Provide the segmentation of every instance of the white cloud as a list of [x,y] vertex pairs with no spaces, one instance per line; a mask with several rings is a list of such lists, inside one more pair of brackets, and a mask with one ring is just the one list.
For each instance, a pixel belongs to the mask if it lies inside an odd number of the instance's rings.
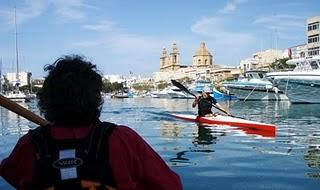
[[284,31],[285,30],[290,30],[293,28],[301,27],[305,27],[305,22],[306,18],[298,16],[283,14],[278,14],[274,15],[268,15],[259,17],[252,23],[256,24],[260,24],[269,29],[274,30]]
[[204,17],[199,20],[193,25],[192,24],[191,30],[195,33],[202,35],[211,39],[215,41],[215,43],[227,45],[234,45],[238,46],[243,45],[250,44],[255,38],[252,34],[248,33],[242,33],[229,30],[226,28],[226,24],[227,20],[221,18],[215,17]]
[[253,23],[253,24],[260,25],[265,28],[266,28],[272,32],[274,32],[277,37],[278,38],[286,40],[294,40],[301,39],[301,35],[304,27],[305,27],[306,18],[299,16],[283,14],[276,14],[274,15],[267,15],[258,17]]
[[236,10],[240,4],[244,3],[248,0],[230,0],[232,1],[228,1],[226,5],[221,9],[217,12],[225,14],[230,13]]
[[81,41],[82,42],[77,42],[73,44],[75,47],[84,48],[98,48],[107,49],[112,52],[117,52],[121,54],[134,54],[139,53],[137,54],[154,53],[159,53],[160,55],[161,48],[161,44],[164,44],[164,40],[162,40],[150,37],[131,34],[125,34],[127,33],[119,34],[112,33],[104,35],[107,37],[100,38]]
[[95,31],[108,31],[112,30],[115,25],[116,24],[112,21],[100,21],[95,24],[91,24],[83,25],[82,27],[85,29]]
[[206,44],[213,54],[217,64],[221,64],[232,65],[238,64],[239,60],[244,58],[245,56],[249,56],[254,51],[256,44],[257,39],[254,34],[244,32],[240,32],[232,30],[228,28],[229,20],[225,18],[215,17],[204,17],[199,19],[196,23],[192,25],[191,29],[194,33],[199,34],[201,38],[205,39]]
[[[47,3],[43,0],[26,0],[22,5],[16,8],[16,16],[17,24],[21,24],[26,22],[41,15],[42,13],[45,9],[47,5]],[[8,8],[1,10],[0,11],[0,15],[6,20],[8,25],[13,26],[14,22],[14,8],[12,7],[13,8]]]
[[84,3],[84,0],[50,0],[51,3],[54,4],[56,13],[60,16],[66,19],[82,19],[86,17],[86,13],[85,9],[89,8],[91,9],[96,7],[94,7],[88,4]]

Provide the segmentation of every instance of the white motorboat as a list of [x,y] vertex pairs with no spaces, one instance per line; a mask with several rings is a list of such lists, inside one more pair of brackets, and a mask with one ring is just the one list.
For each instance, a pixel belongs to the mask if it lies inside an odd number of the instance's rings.
[[301,58],[288,60],[286,63],[290,65],[295,65],[294,71],[276,72],[267,73],[267,78],[268,78],[274,81],[274,84],[288,96],[291,103],[320,103],[320,56],[313,56],[315,57]]
[[222,85],[224,87],[230,92],[228,93],[235,94],[238,98],[240,100],[261,101],[264,100],[269,101],[273,101],[288,100],[288,98],[284,93],[284,92],[280,90],[276,87],[268,80],[265,77],[266,72],[264,71],[259,71],[251,70],[253,71],[249,71],[245,72],[244,77],[235,81],[231,81],[223,82]]
[[166,88],[160,91],[155,91],[151,92],[151,97],[156,98],[160,98],[177,99],[193,99],[194,97],[188,94],[187,94],[180,89],[174,86],[172,86],[167,88]]
[[167,94],[168,93],[169,98],[180,99],[194,99],[194,97],[192,95],[188,94],[187,94],[180,89],[174,86],[173,86],[168,90]]
[[31,98],[32,100],[32,97],[28,97],[28,95],[23,92],[19,90],[13,90],[15,91],[10,91],[5,93],[4,96],[9,99],[16,102],[28,102]]

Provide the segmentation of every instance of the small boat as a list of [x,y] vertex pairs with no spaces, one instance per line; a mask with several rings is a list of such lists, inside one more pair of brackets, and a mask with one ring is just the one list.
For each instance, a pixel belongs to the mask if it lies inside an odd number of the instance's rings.
[[18,102],[29,102],[30,100],[35,98],[35,97],[29,94],[27,94],[17,89],[18,90],[9,91],[4,94],[5,97],[13,101]]
[[214,87],[213,86],[211,82],[206,80],[197,80],[196,83],[195,89],[191,91],[192,93],[197,94],[201,94],[204,87],[207,86],[211,88],[212,90],[212,94],[209,94],[213,97],[218,101],[235,100],[237,100],[238,99],[236,95],[232,94],[228,94],[221,92]]
[[210,117],[202,117],[194,115],[182,114],[170,114],[174,117],[188,121],[195,122],[206,123],[210,124],[225,125],[231,126],[238,127],[246,131],[248,130],[253,131],[263,131],[270,136],[274,138],[276,130],[276,125],[272,124],[269,124],[258,122],[248,120],[234,117],[228,116],[219,115]]

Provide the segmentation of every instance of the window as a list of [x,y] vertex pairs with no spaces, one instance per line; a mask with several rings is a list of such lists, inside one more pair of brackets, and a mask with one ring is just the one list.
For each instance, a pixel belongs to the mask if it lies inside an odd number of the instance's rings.
[[308,31],[317,30],[319,29],[319,22],[314,22],[316,23],[312,23],[308,24]]
[[173,58],[173,63],[176,63],[177,59],[177,56],[175,54]]
[[312,61],[310,64],[312,69],[318,69],[318,65],[316,61]]
[[262,73],[258,73],[260,79],[261,77],[261,79],[265,77],[264,76]]
[[313,36],[309,36],[308,39],[308,43],[314,43],[319,42],[319,35],[311,35]]
[[308,51],[308,56],[312,56],[319,55],[319,47],[315,47],[313,48],[309,48]]

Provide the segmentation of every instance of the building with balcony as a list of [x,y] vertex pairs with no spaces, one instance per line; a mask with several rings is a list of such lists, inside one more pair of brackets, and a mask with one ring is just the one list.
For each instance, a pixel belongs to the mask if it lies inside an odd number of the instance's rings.
[[307,50],[308,56],[311,56],[320,55],[319,53],[320,43],[319,39],[320,33],[319,25],[320,21],[320,16],[315,16],[317,17],[312,17],[307,19],[307,39],[308,37],[307,46]]

